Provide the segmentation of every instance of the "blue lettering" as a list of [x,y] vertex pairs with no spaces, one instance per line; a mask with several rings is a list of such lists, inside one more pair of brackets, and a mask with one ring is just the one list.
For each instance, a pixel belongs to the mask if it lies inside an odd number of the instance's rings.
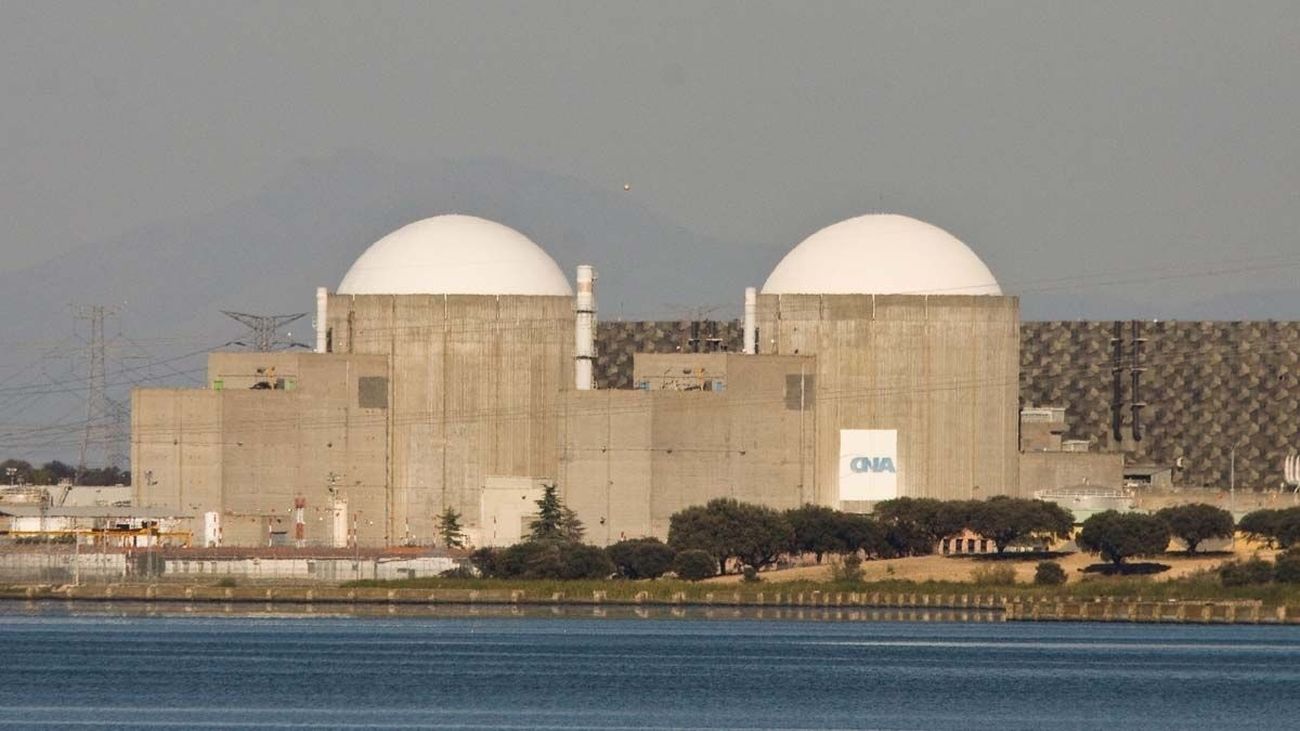
[[850,470],[856,473],[896,473],[897,471],[893,459],[889,457],[855,457],[850,462]]

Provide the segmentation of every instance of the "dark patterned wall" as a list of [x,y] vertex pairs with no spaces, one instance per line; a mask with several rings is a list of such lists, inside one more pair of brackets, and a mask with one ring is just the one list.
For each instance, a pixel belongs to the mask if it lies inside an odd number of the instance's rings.
[[[1142,337],[1146,338],[1139,398],[1149,404],[1142,412],[1143,439],[1133,445],[1131,460],[1169,464],[1183,456],[1185,469],[1174,478],[1183,485],[1228,486],[1231,449],[1236,442],[1237,487],[1276,487],[1281,481],[1282,460],[1290,449],[1300,448],[1300,322],[1171,322],[1142,323]],[[1111,445],[1112,361],[1113,322],[1026,322],[1022,324],[1021,367],[1021,397],[1024,404],[1066,406],[1071,437],[1090,439],[1096,448]],[[1127,369],[1124,373],[1122,401],[1132,403],[1131,383]],[[1132,333],[1127,322],[1123,329],[1127,367]],[[1123,410],[1125,428],[1131,424],[1131,410]]]
[[[597,388],[632,388],[633,354],[637,352],[652,352],[661,353],[687,351],[692,348],[693,324],[687,321],[618,321],[598,323],[596,339],[597,355],[595,374]],[[739,321],[705,321],[697,324],[702,350],[713,348],[738,352],[742,345],[742,330]]]
[[[1140,398],[1149,405],[1142,410],[1143,440],[1127,443],[1131,462],[1171,463],[1183,456],[1184,468],[1175,478],[1182,485],[1228,486],[1230,449],[1237,442],[1237,483],[1239,487],[1276,487],[1281,480],[1281,462],[1290,449],[1300,449],[1300,322],[1143,322],[1144,351]],[[1071,438],[1090,439],[1095,450],[1111,448],[1112,358],[1112,322],[1022,322],[1021,365],[1021,399],[1023,404],[1066,406]],[[690,348],[691,322],[601,322],[598,328],[597,380],[599,388],[631,388],[632,353],[681,351]],[[701,323],[706,338],[711,327],[725,350],[740,350],[742,333],[738,321]],[[1132,402],[1129,372],[1124,370],[1122,398],[1126,404]],[[1125,322],[1125,368],[1129,362],[1131,329]],[[1125,430],[1131,425],[1131,411],[1126,408],[1123,415]]]

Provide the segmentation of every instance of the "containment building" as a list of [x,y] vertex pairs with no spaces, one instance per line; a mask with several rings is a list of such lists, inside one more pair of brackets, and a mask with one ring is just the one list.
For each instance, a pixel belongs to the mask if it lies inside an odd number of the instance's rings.
[[593,266],[578,267],[575,289],[544,249],[511,228],[471,216],[443,215],[407,225],[366,248],[334,291],[317,291],[316,352],[217,352],[210,355],[206,389],[137,389],[132,398],[132,461],[138,505],[180,508],[203,519],[193,530],[206,544],[417,545],[433,543],[437,516],[449,507],[458,513],[475,545],[504,545],[520,539],[543,486],[553,483],[584,522],[592,543],[666,533],[671,514],[721,495],[784,509],[809,502],[857,511],[894,496],[964,498],[1019,493],[1017,410],[1019,339],[1018,306],[969,247],[938,228],[900,215],[867,215],[827,227],[792,249],[762,287],[746,291],[741,352],[712,347],[703,337],[669,353],[637,353],[627,389],[596,389],[597,277]]

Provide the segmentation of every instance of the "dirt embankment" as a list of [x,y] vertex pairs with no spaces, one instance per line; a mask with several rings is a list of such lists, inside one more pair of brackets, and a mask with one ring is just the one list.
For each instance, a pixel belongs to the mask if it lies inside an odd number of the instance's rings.
[[[1039,556],[1017,561],[1014,557],[995,560],[964,556],[954,557],[933,555],[921,557],[867,561],[863,563],[864,580],[868,582],[891,580],[966,582],[970,580],[975,569],[998,565],[1012,566],[1015,570],[1018,582],[1032,583]],[[1233,558],[1244,559],[1257,555],[1271,560],[1276,552],[1239,540],[1234,553],[1222,552],[1204,556],[1186,556],[1182,554],[1171,554],[1138,560],[1170,565],[1170,570],[1152,576],[1156,581],[1180,578],[1203,570],[1212,569]],[[779,570],[766,571],[761,574],[764,581],[775,582],[829,580],[831,573],[831,558],[826,558],[822,565],[810,564]],[[1065,570],[1071,581],[1077,581],[1084,576],[1082,569],[1101,561],[1097,556],[1083,553],[1070,553],[1055,559]],[[732,583],[741,581],[740,575],[733,574],[708,580],[717,583]]]

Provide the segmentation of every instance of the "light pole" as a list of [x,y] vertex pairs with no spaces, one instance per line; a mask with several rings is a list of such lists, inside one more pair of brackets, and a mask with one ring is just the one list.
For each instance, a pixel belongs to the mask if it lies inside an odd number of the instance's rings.
[[[1230,503],[1229,512],[1232,513],[1234,525],[1236,521],[1235,500],[1235,456],[1237,448],[1241,445],[1241,441],[1239,440],[1234,442],[1230,449]],[[1236,531],[1234,527],[1231,546],[1235,552],[1235,545]]]

